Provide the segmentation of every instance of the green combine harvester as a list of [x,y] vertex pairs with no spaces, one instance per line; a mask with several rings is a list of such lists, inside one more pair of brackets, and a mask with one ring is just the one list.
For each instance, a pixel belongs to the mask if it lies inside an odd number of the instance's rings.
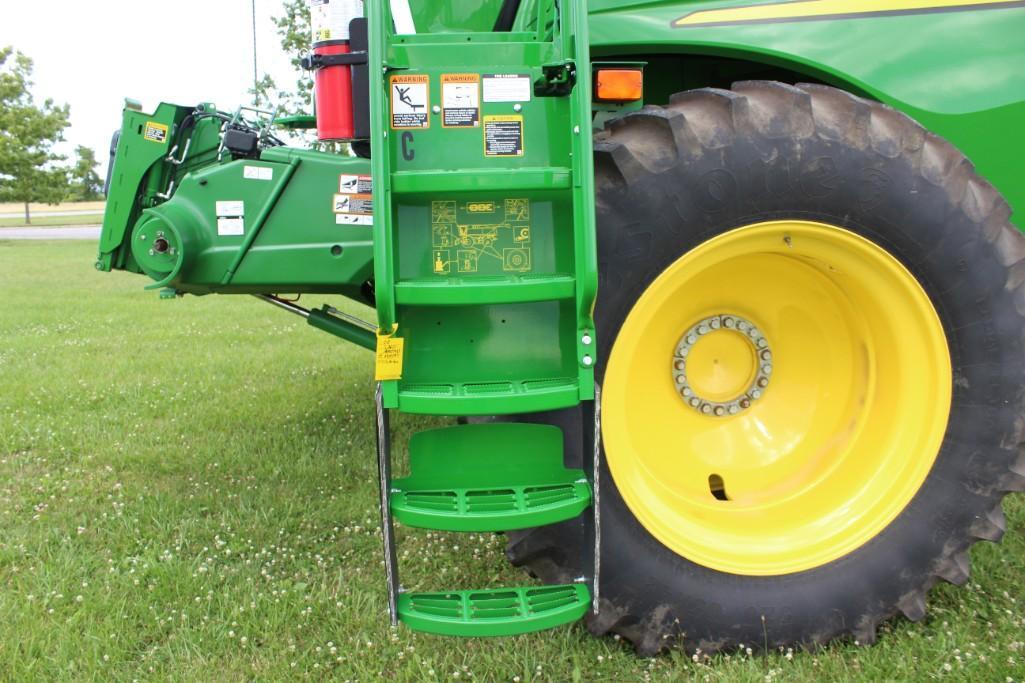
[[[316,115],[277,119],[267,112],[162,104],[149,114],[130,102],[114,145],[97,270],[140,272],[163,297],[247,293],[306,318],[312,326],[375,352],[380,502],[391,618],[417,630],[457,636],[513,635],[585,620],[594,634],[619,633],[647,655],[675,645],[710,652],[745,645],[813,645],[844,637],[871,644],[881,623],[897,614],[919,621],[935,582],[966,583],[972,543],[1002,538],[1004,494],[1025,489],[1025,240],[1011,220],[1025,211],[1025,2],[973,0],[805,1],[700,0],[310,0],[314,33],[305,65],[316,77]],[[454,532],[506,532],[509,558],[544,582],[524,587],[455,586],[438,594],[402,590],[393,529],[395,524]],[[461,418],[393,446],[409,459],[409,477],[392,478],[392,412]],[[341,295],[375,308],[377,320],[363,322],[327,306],[308,311],[294,295]],[[306,128],[323,140],[348,142],[353,156],[284,145],[284,130]]]

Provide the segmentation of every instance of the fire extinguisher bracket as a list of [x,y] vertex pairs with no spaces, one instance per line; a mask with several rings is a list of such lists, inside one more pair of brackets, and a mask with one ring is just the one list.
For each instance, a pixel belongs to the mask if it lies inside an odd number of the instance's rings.
[[301,64],[304,69],[310,71],[326,67],[335,66],[349,66],[366,64],[368,60],[368,56],[366,52],[349,52],[351,53],[324,55],[320,54],[315,54],[304,56],[301,61]]

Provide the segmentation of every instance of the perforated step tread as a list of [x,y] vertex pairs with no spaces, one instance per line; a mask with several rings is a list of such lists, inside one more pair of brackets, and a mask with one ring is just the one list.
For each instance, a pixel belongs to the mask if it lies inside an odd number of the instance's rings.
[[563,463],[563,436],[558,428],[548,425],[493,423],[442,428],[418,433],[410,441],[410,476],[393,481],[390,490],[390,506],[395,519],[408,526],[450,531],[494,532],[541,526],[576,517],[591,504],[591,491],[582,470],[564,468]]
[[399,619],[412,629],[441,635],[475,637],[507,636],[539,631],[575,622],[585,615],[590,605],[590,592],[585,584],[562,585],[432,593],[405,593],[398,596]]

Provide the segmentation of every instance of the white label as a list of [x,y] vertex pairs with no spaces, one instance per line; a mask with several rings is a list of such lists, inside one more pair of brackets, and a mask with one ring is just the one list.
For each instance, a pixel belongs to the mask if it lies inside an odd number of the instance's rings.
[[529,102],[531,98],[532,86],[530,76],[523,74],[485,74],[483,80],[483,101],[489,103],[504,102]]
[[310,15],[314,42],[321,42],[339,40],[350,40],[349,27],[352,19],[363,16],[363,9],[361,0],[309,0]]
[[216,201],[216,213],[217,217],[239,217],[244,216],[244,201]]
[[373,224],[373,215],[346,214],[336,214],[336,225],[352,225],[369,226]]
[[217,219],[218,235],[223,236],[239,236],[244,235],[244,219],[241,217],[222,217]]
[[247,179],[269,181],[273,179],[273,168],[268,167],[250,166],[244,166],[244,178]]

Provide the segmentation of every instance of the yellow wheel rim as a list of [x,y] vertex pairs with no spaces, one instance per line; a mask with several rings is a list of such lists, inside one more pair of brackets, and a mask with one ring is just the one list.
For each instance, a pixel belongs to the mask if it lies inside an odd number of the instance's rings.
[[785,221],[751,225],[723,234],[685,254],[656,279],[637,302],[620,330],[607,366],[602,402],[604,443],[610,471],[628,507],[650,533],[675,552],[705,567],[742,575],[775,575],[808,570],[844,556],[876,536],[906,507],[927,477],[943,440],[951,405],[952,366],[941,322],[921,285],[895,258],[875,244],[848,231],[821,223]]

